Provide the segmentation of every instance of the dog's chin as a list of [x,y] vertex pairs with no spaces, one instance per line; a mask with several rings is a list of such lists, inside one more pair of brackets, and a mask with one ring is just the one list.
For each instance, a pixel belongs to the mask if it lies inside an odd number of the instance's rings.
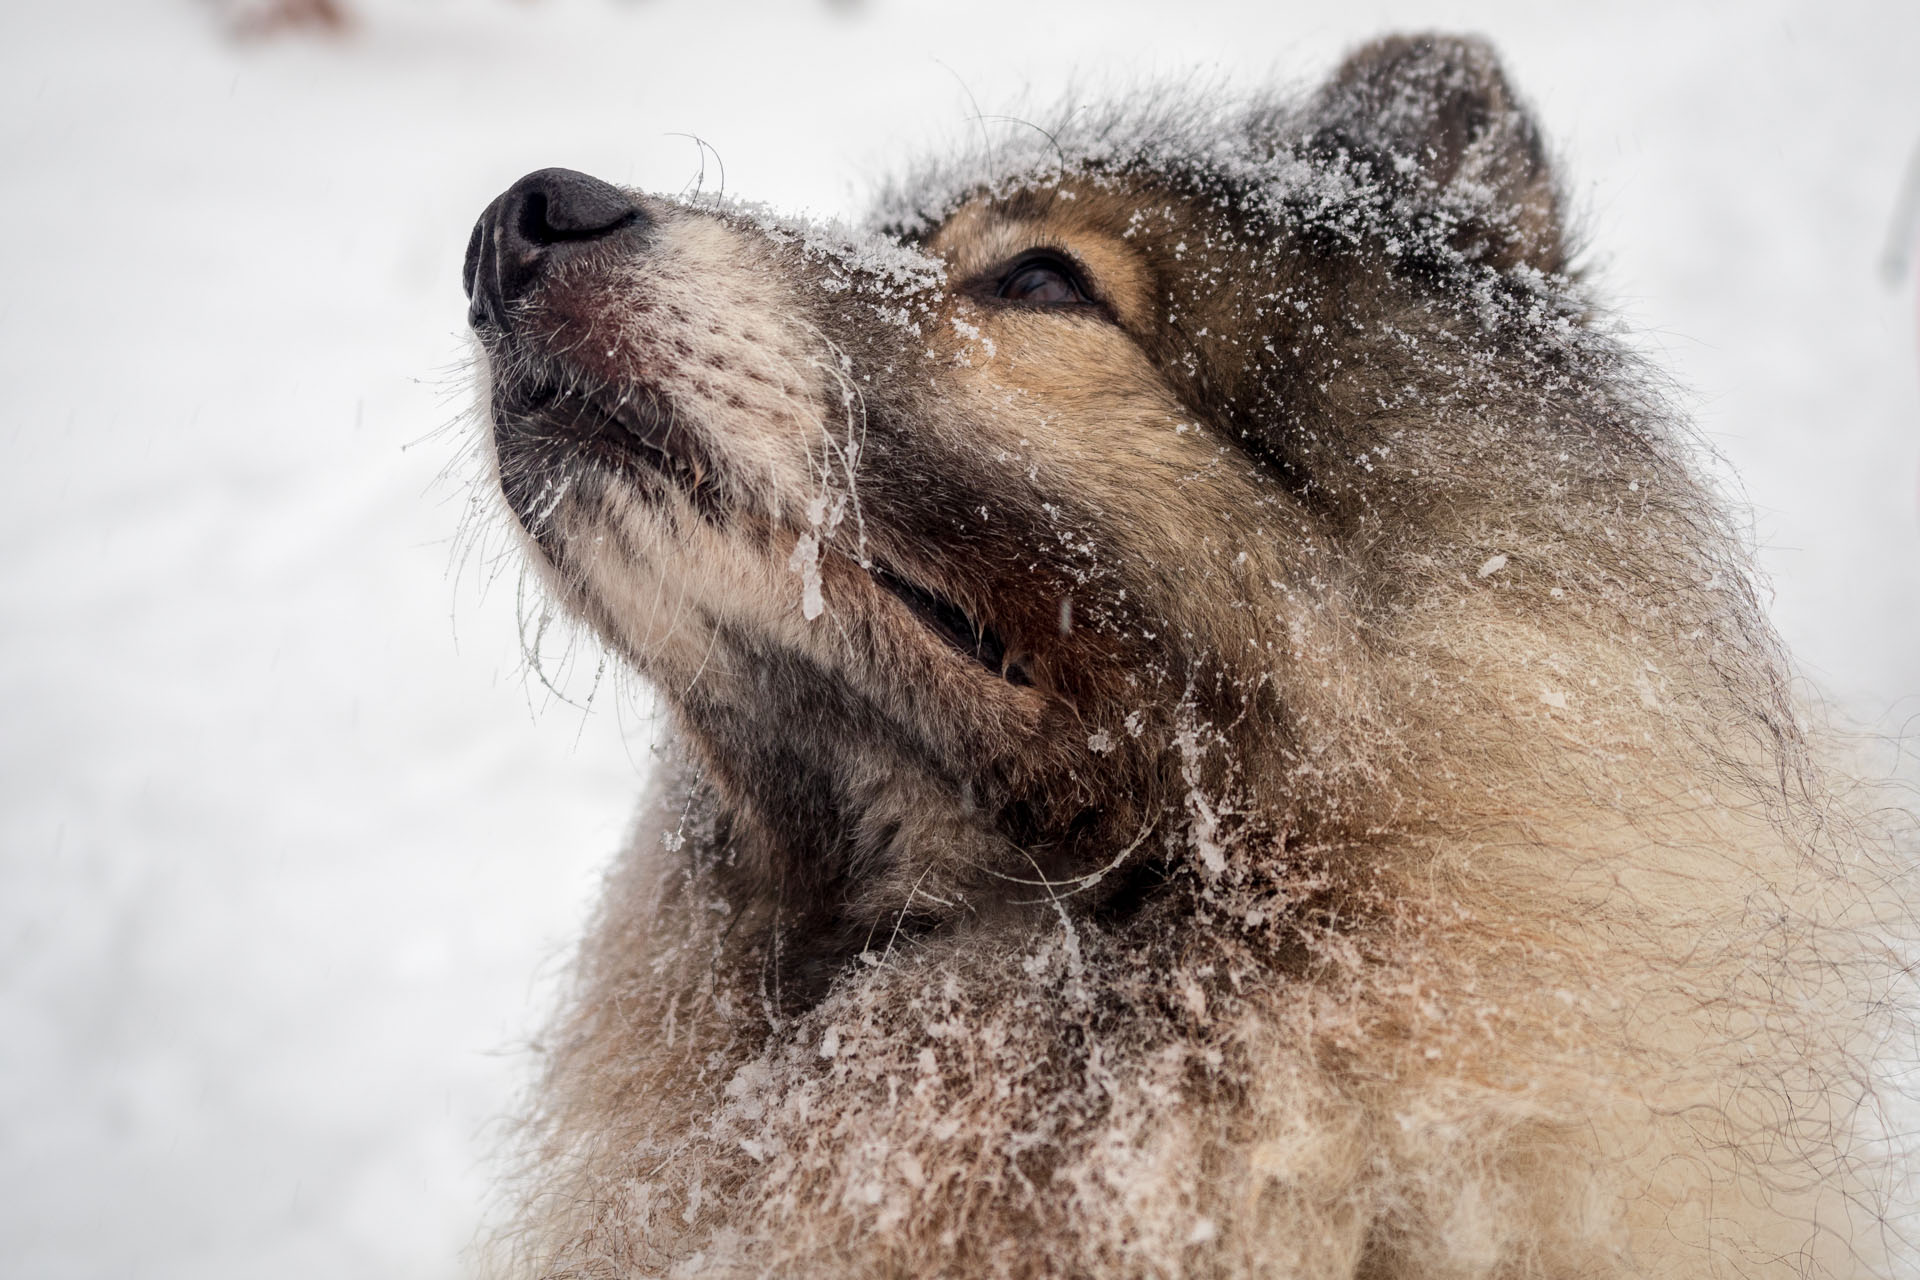
[[593,392],[569,389],[557,381],[527,379],[496,382],[491,398],[495,438],[507,499],[517,518],[538,539],[547,511],[547,495],[553,485],[585,468],[628,483],[639,497],[658,499],[677,493],[704,517],[720,520],[723,509],[714,463],[691,426],[669,399],[644,386],[613,386]]

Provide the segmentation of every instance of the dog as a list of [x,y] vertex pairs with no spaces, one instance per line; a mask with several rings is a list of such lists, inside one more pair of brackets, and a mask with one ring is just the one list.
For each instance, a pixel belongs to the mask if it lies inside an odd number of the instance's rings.
[[1886,930],[1898,866],[1812,750],[1738,530],[1698,470],[1686,429],[1570,268],[1564,197],[1537,127],[1484,41],[1411,35],[1365,45],[1309,96],[1207,104],[1154,95],[929,168],[889,189],[864,231],[790,223],[743,204],[639,195],[564,169],[526,175],[483,212],[466,254],[491,476],[551,600],[660,690],[674,727],[645,818],[615,868],[551,1039],[499,1269],[523,1276],[1468,1277],[1867,1275],[1886,1264],[1886,1178],[1873,1141],[1874,1075],[1901,963]]

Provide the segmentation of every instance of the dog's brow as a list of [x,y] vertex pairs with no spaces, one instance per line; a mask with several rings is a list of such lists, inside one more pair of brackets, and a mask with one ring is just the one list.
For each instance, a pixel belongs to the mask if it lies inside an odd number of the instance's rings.
[[957,278],[970,278],[987,271],[1046,240],[1046,234],[1030,220],[1011,217],[999,208],[972,206],[957,213],[936,235],[933,244],[951,265]]

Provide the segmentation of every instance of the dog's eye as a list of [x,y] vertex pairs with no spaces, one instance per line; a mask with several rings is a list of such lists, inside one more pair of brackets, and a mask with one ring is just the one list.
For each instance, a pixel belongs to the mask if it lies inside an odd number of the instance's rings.
[[1017,262],[1002,276],[996,295],[1002,299],[1043,305],[1085,303],[1089,300],[1077,274],[1071,266],[1054,255],[1032,255]]

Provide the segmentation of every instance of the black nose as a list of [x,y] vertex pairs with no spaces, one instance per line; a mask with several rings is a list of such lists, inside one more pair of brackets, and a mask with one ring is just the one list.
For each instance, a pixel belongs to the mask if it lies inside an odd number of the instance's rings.
[[462,277],[470,301],[469,320],[475,326],[504,324],[507,304],[527,293],[544,270],[574,249],[645,221],[645,214],[631,197],[612,185],[576,171],[551,167],[524,176],[487,207],[472,230]]

